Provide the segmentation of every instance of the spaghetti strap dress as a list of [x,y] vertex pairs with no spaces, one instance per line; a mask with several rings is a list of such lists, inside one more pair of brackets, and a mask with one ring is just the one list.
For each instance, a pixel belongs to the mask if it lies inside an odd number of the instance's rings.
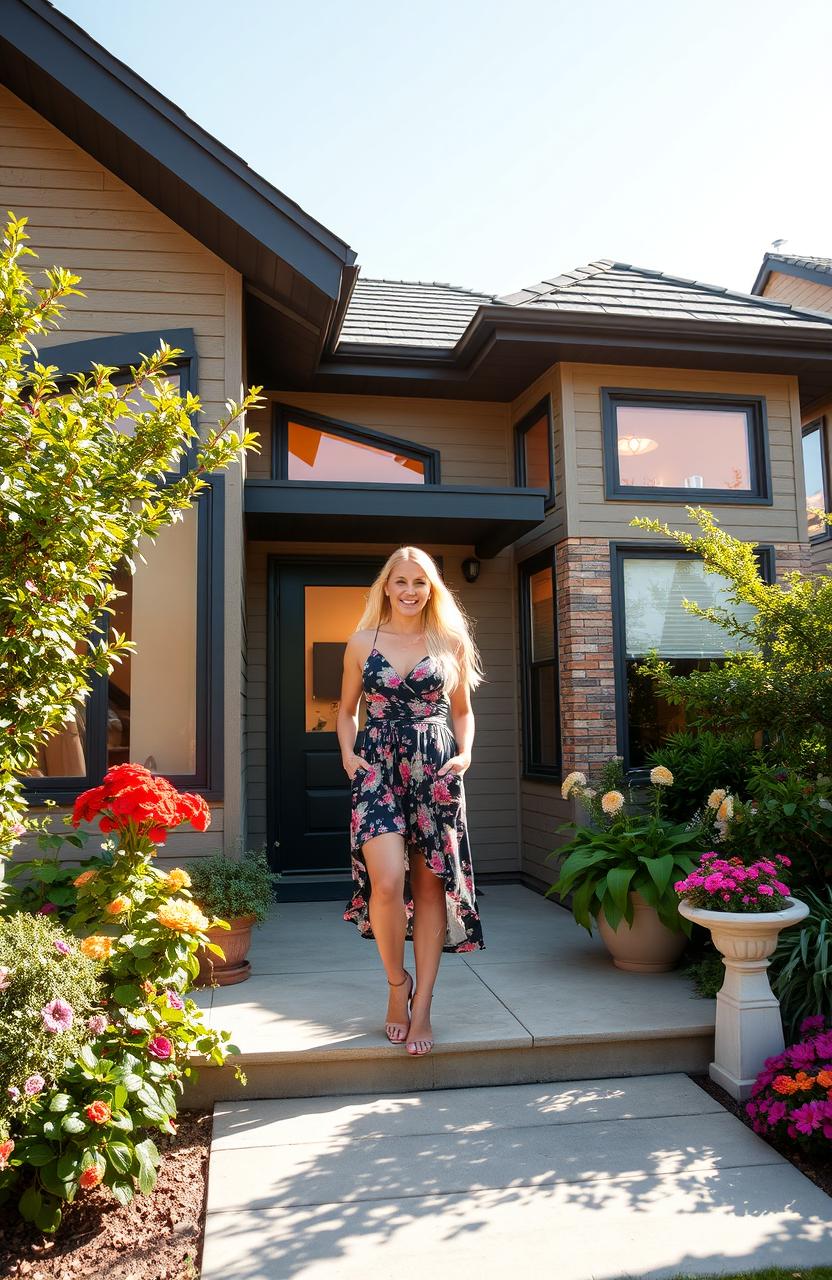
[[344,912],[344,919],[354,923],[363,937],[373,939],[369,916],[371,885],[362,850],[363,843],[383,833],[399,833],[405,839],[405,887],[406,937],[411,939],[414,906],[409,873],[412,857],[424,857],[429,870],[444,881],[446,908],[444,952],[468,952],[485,948],[476,900],[462,776],[450,770],[439,778],[438,769],[459,751],[449,724],[450,703],[445,691],[441,666],[427,654],[402,678],[377,648],[375,643],[363,667],[363,691],[368,712],[359,752],[372,768],[357,770],[351,785],[351,860],[354,892]]

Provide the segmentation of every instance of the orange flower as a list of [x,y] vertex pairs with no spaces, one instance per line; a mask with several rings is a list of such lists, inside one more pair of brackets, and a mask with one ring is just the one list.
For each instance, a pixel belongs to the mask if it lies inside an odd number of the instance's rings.
[[160,907],[157,913],[157,918],[162,925],[170,929],[185,933],[194,933],[203,931],[209,926],[209,920],[194,903],[186,899],[180,899],[174,898]]
[[106,1101],[100,1100],[96,1100],[85,1108],[85,1114],[90,1121],[97,1124],[104,1124],[110,1121],[112,1114],[110,1106]]
[[822,1070],[817,1074],[817,1083],[824,1088],[832,1088],[832,1071]]
[[145,995],[154,995],[156,991],[155,985],[148,979],[144,979],[140,985],[140,988]]
[[79,887],[83,886],[96,877],[96,871],[91,869],[79,874],[73,881],[74,886]]
[[115,915],[121,914],[128,909],[131,904],[129,897],[124,895],[120,895],[108,904],[105,909],[108,914]]
[[165,885],[171,892],[175,892],[182,888],[191,888],[191,878],[185,870],[179,867],[171,869],[165,879]]
[[796,1090],[801,1091],[810,1089],[814,1087],[816,1077],[810,1076],[802,1070],[797,1073],[795,1084],[796,1084]]
[[0,1171],[8,1167],[8,1160],[14,1149],[15,1145],[14,1140],[8,1139],[0,1143]]
[[79,1180],[79,1184],[82,1188],[87,1189],[94,1187],[102,1181],[103,1174],[97,1166],[91,1165],[86,1168],[81,1174]]
[[772,1087],[776,1092],[786,1095],[792,1094],[797,1091],[798,1087],[796,1083],[791,1077],[784,1075],[776,1076],[772,1083]]
[[105,960],[112,954],[113,942],[111,938],[104,935],[91,935],[81,941],[80,949],[83,954],[90,958],[101,960]]

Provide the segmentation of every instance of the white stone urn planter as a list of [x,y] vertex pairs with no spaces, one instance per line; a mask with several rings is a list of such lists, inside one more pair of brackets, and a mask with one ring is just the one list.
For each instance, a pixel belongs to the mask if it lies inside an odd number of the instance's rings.
[[715,1054],[708,1074],[738,1101],[750,1097],[752,1086],[767,1057],[779,1054],[785,1047],[779,1004],[770,987],[767,971],[780,931],[798,923],[810,913],[808,905],[790,896],[788,908],[776,912],[746,913],[714,911],[693,906],[683,898],[678,910],[685,918],[710,930],[715,945],[722,954],[725,973],[723,985],[717,995]]

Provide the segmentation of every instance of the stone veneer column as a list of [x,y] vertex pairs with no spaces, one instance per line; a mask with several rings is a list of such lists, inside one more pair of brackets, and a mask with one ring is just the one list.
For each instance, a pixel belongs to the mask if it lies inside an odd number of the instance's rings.
[[605,539],[568,538],[556,546],[556,574],[560,664],[560,694],[564,773],[577,769],[586,770],[605,761],[617,751],[609,542]]

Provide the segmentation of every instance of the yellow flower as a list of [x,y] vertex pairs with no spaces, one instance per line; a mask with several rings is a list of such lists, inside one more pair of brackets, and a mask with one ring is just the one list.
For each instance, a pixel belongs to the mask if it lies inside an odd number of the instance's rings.
[[707,807],[713,810],[717,810],[725,799],[727,792],[723,789],[715,789],[710,794],[707,800]]
[[730,795],[726,795],[718,807],[717,816],[721,821],[726,822],[733,817],[733,800]]
[[107,959],[112,954],[113,942],[111,938],[104,935],[91,935],[81,941],[80,950],[86,957],[102,960]]
[[129,908],[131,904],[129,897],[120,895],[108,904],[104,910],[111,915],[117,915],[121,914]]
[[608,815],[614,815],[620,812],[624,805],[625,799],[622,793],[616,790],[612,790],[605,793],[601,799],[601,806],[604,813]]
[[569,774],[564,780],[562,784],[561,791],[563,799],[568,799],[573,789],[577,786],[585,787],[587,781],[586,776],[582,773],[577,771]]
[[81,873],[74,879],[73,883],[75,887],[80,887],[92,880],[97,874],[95,870],[90,869]]
[[157,918],[162,925],[170,929],[185,933],[194,933],[203,931],[209,926],[209,920],[194,903],[186,899],[180,899],[174,898],[163,904],[157,912]]
[[173,868],[168,874],[165,879],[165,885],[170,892],[175,892],[182,888],[190,888],[192,883],[189,875],[184,869],[178,868]]
[[656,766],[651,770],[650,777],[650,782],[655,786],[672,786],[674,782],[674,777],[671,771],[663,766]]

